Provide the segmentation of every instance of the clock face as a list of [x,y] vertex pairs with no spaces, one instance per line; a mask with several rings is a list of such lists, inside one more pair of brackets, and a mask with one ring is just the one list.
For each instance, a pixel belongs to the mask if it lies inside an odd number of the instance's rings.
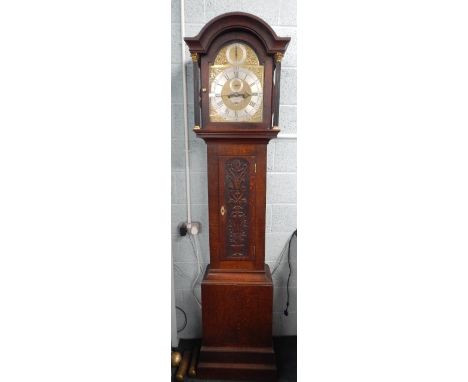
[[210,65],[210,91],[209,95],[210,103],[210,120],[214,122],[261,122],[263,111],[263,66],[259,64],[258,57],[250,46],[245,44],[236,42],[237,43],[229,43],[220,50],[215,60],[214,65]]

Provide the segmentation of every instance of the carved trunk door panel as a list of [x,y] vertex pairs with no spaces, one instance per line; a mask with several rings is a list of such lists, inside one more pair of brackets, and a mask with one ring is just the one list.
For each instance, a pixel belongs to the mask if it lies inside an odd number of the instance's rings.
[[219,198],[220,204],[219,208],[220,218],[219,240],[220,244],[220,259],[225,260],[245,260],[252,261],[255,257],[255,199],[256,195],[255,190],[255,156],[219,156]]

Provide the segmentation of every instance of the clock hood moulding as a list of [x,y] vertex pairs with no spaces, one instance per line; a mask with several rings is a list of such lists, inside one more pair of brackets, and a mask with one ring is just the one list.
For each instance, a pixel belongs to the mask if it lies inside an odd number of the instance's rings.
[[185,37],[184,39],[188,46],[191,53],[202,54],[206,54],[211,43],[215,38],[224,33],[235,31],[246,31],[256,35],[265,47],[267,54],[272,54],[279,53],[284,54],[290,41],[290,37],[278,37],[274,31],[265,21],[258,17],[248,13],[240,12],[231,12],[220,15],[214,18],[203,27],[196,37]]

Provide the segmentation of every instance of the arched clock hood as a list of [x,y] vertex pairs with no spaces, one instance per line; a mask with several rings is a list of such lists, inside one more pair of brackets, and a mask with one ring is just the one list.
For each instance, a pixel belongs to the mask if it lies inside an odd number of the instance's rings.
[[[191,54],[193,63],[194,95],[194,130],[198,136],[204,139],[218,138],[227,134],[229,129],[237,138],[261,138],[262,133],[258,130],[263,130],[263,137],[269,139],[276,136],[279,130],[280,77],[281,73],[281,62],[290,41],[290,37],[279,37],[271,27],[262,19],[254,15],[243,12],[229,12],[216,17],[209,21],[196,36],[184,38]],[[237,38],[252,46],[256,51],[264,68],[265,82],[261,84],[264,88],[263,109],[263,119],[258,122],[249,124],[216,122],[208,117],[209,102],[208,97],[209,82],[208,74],[210,62],[214,60],[213,54],[218,50],[221,44]],[[246,131],[240,134],[240,128]]]

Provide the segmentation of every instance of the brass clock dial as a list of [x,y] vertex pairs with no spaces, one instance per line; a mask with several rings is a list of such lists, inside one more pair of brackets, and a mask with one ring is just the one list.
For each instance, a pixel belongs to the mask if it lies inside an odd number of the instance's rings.
[[214,65],[210,65],[210,120],[216,122],[261,122],[263,111],[263,89],[264,83],[263,72],[263,66],[259,64],[258,57],[250,46],[242,43],[230,43],[223,47],[219,52],[215,60]]

